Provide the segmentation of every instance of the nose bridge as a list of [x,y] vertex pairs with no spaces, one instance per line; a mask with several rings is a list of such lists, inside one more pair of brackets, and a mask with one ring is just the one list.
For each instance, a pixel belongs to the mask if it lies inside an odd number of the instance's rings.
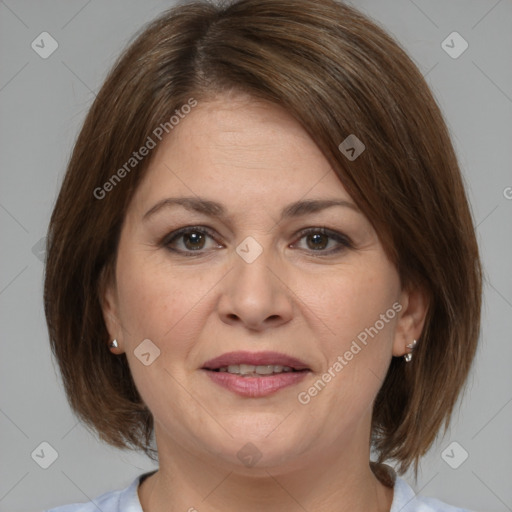
[[274,325],[284,322],[289,321],[292,315],[292,304],[287,289],[278,277],[279,273],[276,267],[278,260],[272,250],[271,237],[266,237],[263,243],[248,235],[236,248],[236,252],[233,256],[233,269],[224,289],[219,308],[223,320],[228,322],[239,321],[252,328],[261,328],[270,322]]
[[263,294],[267,295],[267,300],[273,295],[273,291],[276,286],[275,277],[270,268],[272,262],[275,266],[276,259],[272,253],[271,238],[267,237],[263,241],[263,237],[260,237],[260,242],[251,236],[247,236],[236,248],[236,255],[234,258],[234,278],[236,290],[241,300],[245,296],[250,297],[251,293]]

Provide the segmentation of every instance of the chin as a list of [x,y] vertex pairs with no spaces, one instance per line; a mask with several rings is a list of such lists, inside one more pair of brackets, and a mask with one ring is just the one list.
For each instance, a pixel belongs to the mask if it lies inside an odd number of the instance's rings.
[[216,464],[221,459],[233,470],[234,465],[236,472],[253,475],[258,473],[257,469],[288,468],[293,467],[295,459],[305,451],[307,446],[313,443],[315,436],[311,434],[312,439],[308,442],[306,434],[303,430],[303,426],[295,425],[291,419],[292,415],[285,420],[282,414],[266,415],[262,418],[256,418],[253,414],[249,422],[246,417],[242,423],[224,425],[226,429],[233,437],[227,435],[206,441],[210,445],[208,451],[214,455]]

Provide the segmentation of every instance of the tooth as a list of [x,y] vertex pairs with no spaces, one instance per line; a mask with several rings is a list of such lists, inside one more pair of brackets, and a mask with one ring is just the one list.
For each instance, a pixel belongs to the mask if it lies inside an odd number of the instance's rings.
[[233,374],[238,374],[244,376],[269,375],[273,374],[277,374],[285,372],[292,372],[293,370],[291,367],[279,365],[257,365],[241,364],[239,365],[230,365],[226,367],[222,367],[217,371],[223,372],[227,372]]
[[239,373],[243,375],[245,374],[254,373],[256,366],[253,365],[241,364],[239,366]]
[[261,365],[255,367],[255,372],[260,375],[268,375],[273,373],[274,371],[274,366],[272,365]]

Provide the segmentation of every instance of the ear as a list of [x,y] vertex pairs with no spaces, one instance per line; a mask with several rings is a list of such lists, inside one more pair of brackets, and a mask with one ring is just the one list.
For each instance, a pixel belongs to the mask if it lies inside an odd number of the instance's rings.
[[396,326],[393,348],[393,356],[402,356],[410,351],[406,346],[416,340],[420,341],[420,337],[424,326],[430,302],[429,295],[424,287],[411,285],[402,289],[399,302],[402,307],[399,314]]
[[120,353],[124,352],[121,347],[123,347],[122,332],[118,314],[118,304],[116,283],[114,273],[111,266],[106,265],[102,270],[100,275],[99,282],[98,291],[100,303],[106,327],[109,334],[109,342],[115,339],[118,340],[119,348],[110,348],[111,352]]

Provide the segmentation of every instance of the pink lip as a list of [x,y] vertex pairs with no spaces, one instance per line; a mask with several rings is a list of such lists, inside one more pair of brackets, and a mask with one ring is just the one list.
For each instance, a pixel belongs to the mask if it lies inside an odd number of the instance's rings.
[[[239,395],[253,398],[266,396],[299,382],[311,371],[302,360],[283,354],[269,351],[254,353],[243,351],[236,351],[227,353],[205,362],[202,368],[211,380],[215,383]],[[296,370],[306,370],[256,377],[243,377],[238,374],[231,374],[227,372],[212,371],[224,367],[241,364],[257,365],[271,365],[288,366]]]
[[279,390],[297,383],[301,381],[310,371],[293,372],[257,377],[242,377],[237,374],[232,374],[225,372],[220,372],[204,370],[210,379],[217,384],[239,395],[254,398],[267,396]]
[[233,365],[245,364],[258,366],[259,365],[273,365],[288,366],[296,370],[300,370],[309,369],[306,363],[296,358],[279,353],[270,351],[258,352],[254,353],[245,351],[235,351],[227,353],[221,355],[204,363],[202,368],[212,370]]

